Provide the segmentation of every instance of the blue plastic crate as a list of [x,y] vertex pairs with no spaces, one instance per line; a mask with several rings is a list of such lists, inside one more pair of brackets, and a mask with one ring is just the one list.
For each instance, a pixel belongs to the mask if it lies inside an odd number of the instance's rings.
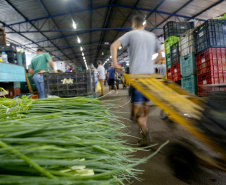
[[190,54],[189,54],[185,56],[180,58],[180,63],[181,75],[182,77],[186,77],[192,75],[196,75],[196,60],[195,55],[196,54],[192,53]]
[[198,76],[192,75],[187,77],[181,78],[181,85],[183,89],[193,94],[197,94],[197,77]]

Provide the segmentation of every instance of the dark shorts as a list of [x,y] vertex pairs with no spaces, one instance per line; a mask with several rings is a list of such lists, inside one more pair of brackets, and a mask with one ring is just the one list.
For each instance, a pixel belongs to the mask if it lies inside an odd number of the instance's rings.
[[131,97],[131,103],[135,103],[135,104],[139,103],[143,103],[151,101],[149,99],[145,98],[143,94],[131,86],[129,92],[129,93]]
[[108,85],[111,86],[115,85],[115,79],[109,79],[108,81]]

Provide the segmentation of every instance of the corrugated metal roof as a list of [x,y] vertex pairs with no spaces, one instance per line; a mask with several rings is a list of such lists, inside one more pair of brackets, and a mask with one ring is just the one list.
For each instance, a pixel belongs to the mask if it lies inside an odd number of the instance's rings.
[[[162,28],[165,23],[170,20],[177,21],[187,21],[187,17],[180,17],[172,16],[167,13],[172,13],[177,12],[177,14],[192,17],[198,14],[204,10],[207,10],[195,18],[208,19],[221,15],[225,13],[226,1],[212,0],[135,0],[72,0],[10,0],[0,0],[1,7],[0,16],[0,24],[6,24],[6,37],[22,44],[35,50],[39,47],[43,47],[48,51],[55,55],[55,59],[70,60],[80,65],[83,61],[81,55],[80,46],[82,46],[88,63],[92,63],[99,59],[106,60],[109,56],[109,45],[104,42],[110,43],[122,35],[129,30],[111,30],[111,28],[131,28],[131,20],[134,15],[139,14],[148,17],[147,24],[148,29],[156,27],[161,28],[152,30],[156,35],[162,35],[163,31]],[[76,21],[77,27],[75,31],[72,25],[72,20]],[[119,58],[123,59],[128,54],[124,53]],[[81,39],[81,43],[77,43],[77,36]],[[32,42],[27,39],[33,40],[34,44],[29,44]],[[124,52],[121,49],[119,53]],[[15,23],[14,26],[10,24]],[[16,32],[17,34],[11,33]],[[107,28],[108,30],[103,30]]]

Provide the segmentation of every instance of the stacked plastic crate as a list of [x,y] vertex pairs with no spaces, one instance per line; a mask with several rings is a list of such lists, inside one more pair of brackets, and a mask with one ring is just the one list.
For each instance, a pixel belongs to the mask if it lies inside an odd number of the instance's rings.
[[49,95],[53,95],[58,96],[63,98],[68,97],[85,96],[92,95],[95,93],[95,89],[94,72],[90,70],[88,70],[81,72],[61,73],[44,73],[44,77],[45,95],[47,98]]
[[[226,83],[226,20],[208,20],[195,29],[194,33],[195,47],[196,59],[197,75],[198,95],[201,96],[206,95],[207,92],[203,89],[202,85],[213,84],[221,84]],[[221,90],[226,90],[223,86]]]
[[181,84],[182,88],[193,94],[197,94],[197,84],[196,65],[195,53],[194,44],[194,37],[193,35],[194,29],[191,29],[187,31],[182,35],[181,35],[179,40],[180,60],[180,64],[181,76],[182,76],[181,80]]
[[170,49],[171,64],[172,80],[175,81],[180,81],[181,79],[180,64],[180,59],[179,46],[179,42],[177,42],[171,46]]
[[17,59],[17,52],[16,45],[15,45],[11,43],[10,46],[0,45],[0,51],[1,53],[4,52],[7,54],[8,58],[8,62],[14,64],[18,64]]
[[164,35],[165,43],[164,41],[165,46],[166,62],[167,74],[167,78],[171,80],[176,81],[180,80],[180,75],[179,50],[179,46],[178,42],[179,40],[179,36],[185,32],[189,29],[194,28],[194,23],[192,22],[186,23],[170,21],[164,25]]

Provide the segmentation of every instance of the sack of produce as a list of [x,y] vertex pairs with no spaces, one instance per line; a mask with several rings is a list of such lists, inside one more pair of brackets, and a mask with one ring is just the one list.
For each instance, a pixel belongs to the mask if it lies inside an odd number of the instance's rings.
[[96,92],[101,92],[101,85],[99,80],[96,87]]

